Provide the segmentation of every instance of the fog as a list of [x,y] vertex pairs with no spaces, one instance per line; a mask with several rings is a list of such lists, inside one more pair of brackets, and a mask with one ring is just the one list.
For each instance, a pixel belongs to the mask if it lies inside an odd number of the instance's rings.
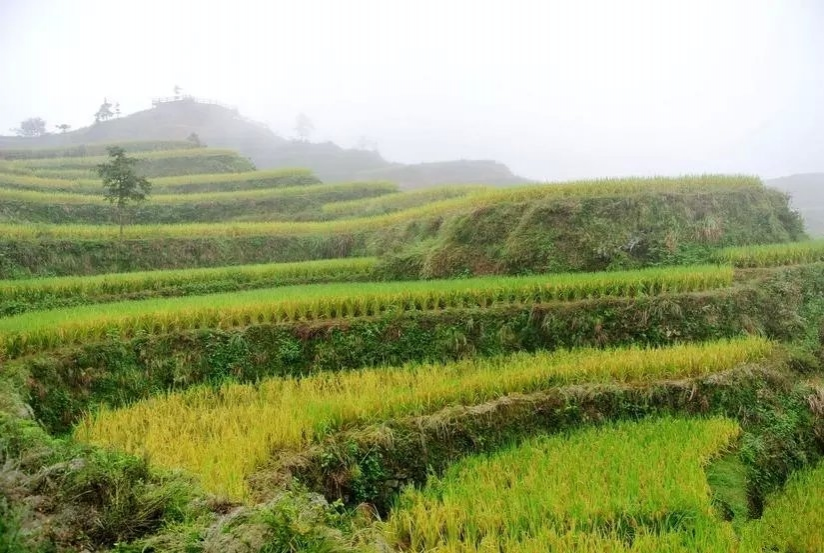
[[0,132],[5,133],[26,117],[41,116],[50,124],[88,125],[104,97],[119,102],[124,113],[149,108],[151,97],[171,95],[176,84],[195,97],[213,98],[238,107],[244,115],[266,122],[280,135],[292,136],[295,116],[304,111],[317,126],[313,141],[331,140],[349,148],[363,135],[376,141],[382,155],[391,161],[412,162],[454,159],[497,159],[522,176],[551,180],[594,176],[728,172],[756,173],[766,177],[824,169],[824,3],[817,0],[664,1],[374,0],[281,0],[277,1],[145,0],[0,0]]

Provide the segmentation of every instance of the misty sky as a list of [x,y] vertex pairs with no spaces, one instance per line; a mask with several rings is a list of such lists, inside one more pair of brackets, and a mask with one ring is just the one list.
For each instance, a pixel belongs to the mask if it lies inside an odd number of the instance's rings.
[[238,106],[243,114],[266,122],[279,134],[290,137],[296,114],[305,111],[318,127],[313,141],[332,140],[349,148],[363,135],[375,139],[387,160],[409,162],[455,159],[497,159],[526,177],[554,180],[579,177],[710,172],[744,172],[770,176],[824,170],[824,3],[820,0],[667,1],[523,0],[163,0],[0,0],[0,127],[2,134],[28,116],[43,116],[51,126],[64,121],[76,127],[88,124],[104,96],[119,101],[125,113],[149,108],[152,96],[169,96],[177,83],[188,93]]

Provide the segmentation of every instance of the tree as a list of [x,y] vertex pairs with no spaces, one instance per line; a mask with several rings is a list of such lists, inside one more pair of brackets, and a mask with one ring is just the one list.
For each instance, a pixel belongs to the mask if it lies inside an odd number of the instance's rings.
[[193,143],[196,147],[200,147],[203,146],[198,134],[194,132],[192,132],[186,139],[187,141]]
[[61,124],[59,124],[55,126],[59,131],[60,129],[61,134],[65,134],[67,131],[71,129],[71,125],[69,125],[65,123]]
[[135,167],[139,160],[128,156],[123,148],[118,146],[112,146],[107,148],[110,161],[97,165],[96,170],[103,182],[104,198],[116,207],[120,232],[120,238],[122,242],[125,217],[125,212],[129,205],[141,202],[146,200],[151,190],[151,183],[144,177],[138,176],[135,172]]
[[116,102],[114,106],[114,112],[116,117],[119,118],[121,115],[121,110],[119,102]]
[[296,119],[296,125],[294,129],[299,140],[307,141],[315,128],[310,118],[303,113],[300,113]]
[[20,127],[16,129],[12,129],[18,136],[25,137],[38,137],[46,134],[46,123],[41,117],[34,117],[22,121]]
[[179,100],[181,96],[182,90],[182,89],[179,85],[175,85],[173,90],[174,94],[174,98],[175,100]]
[[105,97],[103,102],[98,110],[95,115],[95,123],[99,123],[100,121],[104,121],[109,119],[113,117],[114,113],[112,111],[112,104],[108,102]]

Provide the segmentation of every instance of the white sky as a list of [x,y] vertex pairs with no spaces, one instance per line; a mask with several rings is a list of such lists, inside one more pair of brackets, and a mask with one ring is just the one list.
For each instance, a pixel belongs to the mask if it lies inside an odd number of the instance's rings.
[[414,162],[461,158],[500,160],[524,176],[542,179],[719,171],[757,173],[766,177],[824,169],[824,1],[820,0],[259,0],[0,0],[0,129],[5,133],[26,117],[41,116],[50,123],[88,124],[104,96],[119,101],[125,113],[150,107],[150,97],[171,95],[175,83],[192,95],[222,100],[289,137],[298,111],[310,115],[317,129],[314,141],[329,140],[351,147],[362,134],[377,140],[381,154],[393,161]]

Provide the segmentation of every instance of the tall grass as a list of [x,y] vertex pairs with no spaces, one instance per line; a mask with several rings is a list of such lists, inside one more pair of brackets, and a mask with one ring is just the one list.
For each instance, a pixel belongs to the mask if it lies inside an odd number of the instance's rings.
[[[303,235],[358,232],[380,229],[399,223],[435,216],[441,216],[449,212],[482,207],[499,202],[527,202],[542,199],[597,196],[620,196],[649,193],[689,193],[727,190],[763,186],[758,177],[701,175],[673,178],[642,178],[602,180],[497,189],[473,195],[443,200],[388,214],[336,221],[291,223],[279,222],[169,225],[130,225],[124,230],[127,238],[198,236],[279,235]],[[0,224],[0,235],[9,239],[56,238],[117,238],[119,230],[115,225],[25,225]]]
[[296,284],[341,281],[366,280],[372,273],[376,262],[376,258],[349,258],[287,263],[280,263],[179,270],[116,273],[82,277],[72,276],[0,281],[0,314],[58,307],[62,305],[78,305],[123,299],[135,299],[147,296],[178,296]]
[[136,454],[144,454],[163,466],[184,467],[200,475],[205,486],[214,491],[241,497],[246,493],[244,478],[276,451],[300,448],[338,430],[390,418],[430,412],[451,404],[474,404],[515,392],[530,392],[568,383],[591,382],[637,382],[697,376],[724,370],[744,362],[755,361],[769,355],[773,347],[769,341],[752,337],[744,339],[655,349],[574,350],[469,360],[447,364],[408,365],[398,368],[381,368],[353,372],[323,373],[304,378],[270,378],[257,385],[228,384],[216,389],[202,387],[148,399],[122,409],[102,408],[88,415],[77,427],[74,435],[82,441],[117,447]]
[[98,339],[114,334],[131,336],[138,332],[162,333],[184,329],[246,326],[250,324],[378,315],[389,311],[432,310],[514,304],[528,304],[559,300],[570,300],[610,296],[631,296],[704,290],[732,285],[732,268],[715,266],[693,266],[601,273],[540,275],[520,277],[484,277],[455,280],[308,285],[169,299],[112,303],[22,314],[0,320],[0,357],[15,357],[40,350]]
[[824,261],[824,239],[797,242],[724,248],[715,253],[714,257],[717,261],[731,264],[737,267],[746,268],[771,267],[775,266],[811,263]]
[[494,551],[566,551],[587,552],[620,551],[652,552],[691,551],[733,551],[735,538],[731,525],[718,521],[711,505],[711,494],[703,468],[710,458],[722,452],[740,432],[736,422],[721,418],[699,420],[666,418],[637,422],[622,422],[560,436],[542,436],[487,456],[470,457],[452,466],[442,478],[431,478],[424,490],[406,489],[385,527],[391,543],[403,550],[457,552]]

